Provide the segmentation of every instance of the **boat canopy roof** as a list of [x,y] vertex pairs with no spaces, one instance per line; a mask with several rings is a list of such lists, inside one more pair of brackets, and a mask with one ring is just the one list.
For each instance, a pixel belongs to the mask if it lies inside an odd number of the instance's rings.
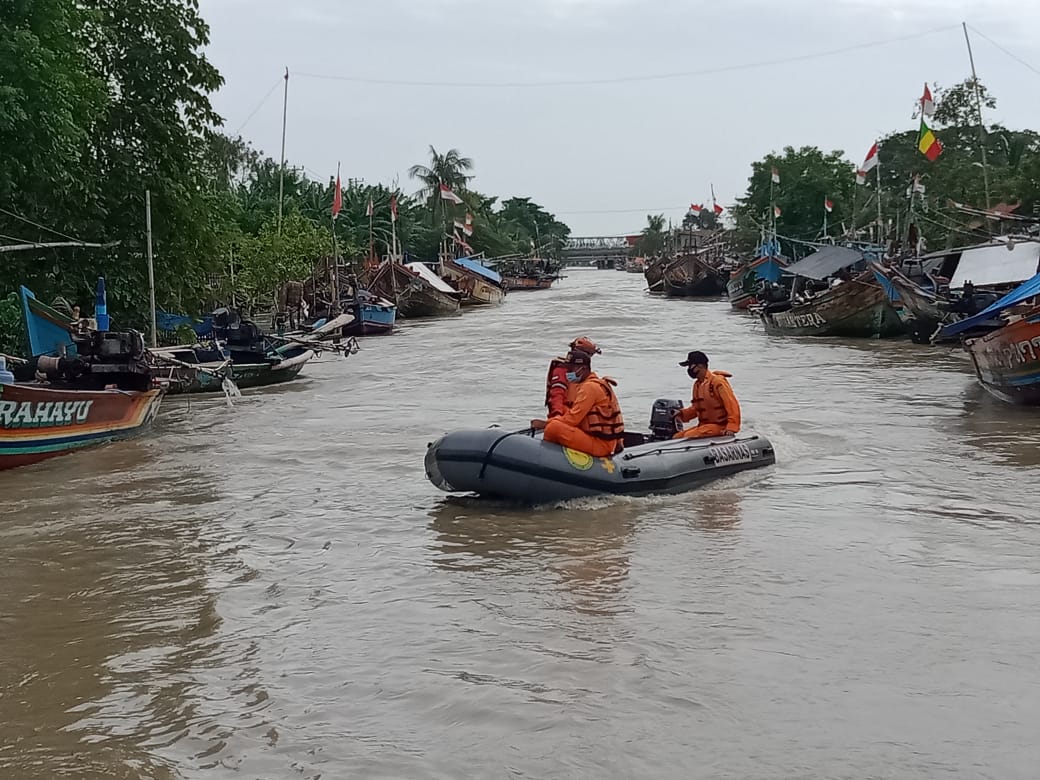
[[434,273],[425,263],[419,262],[411,262],[404,265],[405,267],[417,274],[425,281],[439,291],[451,294],[457,294],[458,291]]
[[1040,272],[1032,278],[995,302],[981,312],[973,316],[948,325],[944,326],[940,333],[941,337],[951,337],[992,320],[998,314],[1004,310],[1036,296],[1040,296]]
[[990,243],[963,250],[958,264],[949,284],[951,290],[963,289],[965,283],[970,282],[977,287],[982,286],[1014,283],[1030,279],[1040,270],[1040,243],[1034,240],[1016,241],[1007,239],[996,243]]
[[488,268],[472,258],[466,257],[455,258],[452,262],[458,265],[493,281],[497,284],[502,284],[502,278],[500,274]]
[[852,266],[864,259],[861,252],[842,246],[825,246],[816,252],[784,269],[786,273],[818,280],[824,279],[845,268]]

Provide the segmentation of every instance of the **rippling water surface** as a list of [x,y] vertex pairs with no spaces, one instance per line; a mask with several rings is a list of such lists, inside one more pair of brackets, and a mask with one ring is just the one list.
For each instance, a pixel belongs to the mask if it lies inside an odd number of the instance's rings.
[[[0,776],[15,778],[838,778],[895,777],[1033,778],[1040,766],[1040,619],[1039,413],[1004,406],[979,390],[963,355],[903,343],[774,339],[723,302],[651,300],[639,275],[575,270],[553,291],[511,295],[502,308],[403,326],[395,336],[363,341],[363,351],[347,360],[325,357],[291,385],[247,393],[228,409],[221,399],[168,400],[152,436],[0,475]],[[593,500],[529,511],[446,496],[424,480],[422,460],[427,442],[456,426],[521,425],[540,415],[547,361],[577,335],[589,335],[604,348],[596,369],[616,379],[629,428],[645,427],[655,397],[687,398],[690,382],[676,361],[699,348],[732,377],[749,428],[768,434],[777,446],[778,465],[693,493],[665,498]]]

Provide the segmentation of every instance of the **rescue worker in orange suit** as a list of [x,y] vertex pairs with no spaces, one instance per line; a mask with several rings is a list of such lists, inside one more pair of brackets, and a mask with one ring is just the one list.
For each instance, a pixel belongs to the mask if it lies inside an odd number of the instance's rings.
[[723,371],[711,371],[708,367],[708,357],[701,351],[688,352],[687,360],[679,363],[695,381],[693,387],[690,406],[677,411],[676,415],[683,423],[697,419],[697,425],[676,433],[674,438],[701,438],[737,434],[741,425],[740,406],[727,379],[732,375]]
[[[577,348],[570,353],[571,367],[567,377],[570,387],[575,390],[572,403],[563,415],[554,417],[544,424],[544,440],[596,457],[607,457],[621,451],[623,447],[624,424],[620,406],[613,388],[616,384],[612,379],[598,377],[591,369],[591,355]],[[535,429],[543,426],[534,424]]]
[[602,352],[596,344],[586,337],[580,337],[570,343],[567,357],[557,357],[551,361],[546,385],[547,389],[545,402],[547,407],[549,419],[563,415],[573,402],[577,387],[568,382],[567,375],[572,370],[572,357],[576,352],[585,353],[589,358]]

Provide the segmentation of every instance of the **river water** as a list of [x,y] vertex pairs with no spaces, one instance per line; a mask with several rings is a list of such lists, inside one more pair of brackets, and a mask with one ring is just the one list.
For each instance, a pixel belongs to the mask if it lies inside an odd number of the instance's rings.
[[[151,436],[0,475],[0,778],[936,778],[1033,778],[1040,763],[1040,665],[1039,415],[992,400],[979,389],[962,355],[904,343],[779,339],[724,303],[657,300],[645,296],[641,275],[572,269],[553,291],[512,294],[503,306],[446,320],[404,324],[392,337],[367,339],[349,360],[323,355],[295,384],[247,393],[229,409],[222,399],[168,399]],[[655,397],[688,398],[690,381],[676,363],[695,348],[731,374],[749,429],[772,437],[779,464],[684,496],[589,501],[525,511],[445,495],[425,481],[422,463],[427,442],[449,429],[496,424],[519,427],[541,413],[546,362],[580,334],[604,348],[595,368],[616,378],[629,428],[644,428]]]

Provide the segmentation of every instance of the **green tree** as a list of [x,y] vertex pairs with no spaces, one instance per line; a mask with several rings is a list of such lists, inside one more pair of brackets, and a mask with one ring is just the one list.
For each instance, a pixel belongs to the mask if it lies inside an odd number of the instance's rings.
[[[833,204],[833,212],[827,215],[831,236],[839,231],[842,223],[848,223],[852,215],[856,169],[840,149],[826,153],[815,147],[796,148],[787,146],[781,155],[772,154],[752,164],[752,172],[745,195],[739,199],[733,210],[736,226],[735,239],[743,248],[749,249],[756,245],[771,219],[770,213],[773,203],[781,209],[781,215],[776,222],[779,236],[801,240],[814,240],[821,237],[825,212],[824,202],[829,199]],[[780,184],[772,185],[771,176],[774,167],[780,172]]]
[[425,200],[434,224],[443,225],[447,233],[452,218],[456,211],[440,195],[440,185],[446,186],[461,198],[465,199],[464,193],[469,182],[473,177],[465,173],[474,167],[471,158],[464,157],[454,148],[443,154],[438,153],[431,144],[430,149],[430,165],[415,164],[409,170],[409,176],[421,182],[422,187],[417,196]]
[[663,214],[647,216],[647,225],[643,229],[629,253],[633,256],[653,257],[661,255],[664,251],[668,237],[665,218]]

